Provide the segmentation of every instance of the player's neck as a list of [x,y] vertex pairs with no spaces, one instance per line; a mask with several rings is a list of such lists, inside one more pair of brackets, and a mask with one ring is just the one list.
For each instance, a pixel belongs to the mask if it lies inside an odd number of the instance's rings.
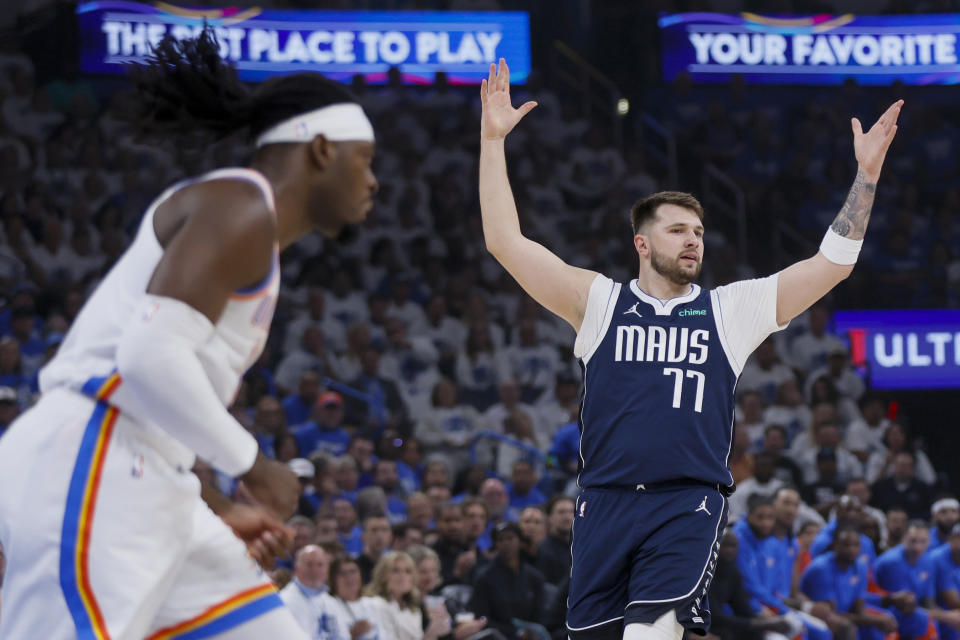
[[691,290],[691,284],[687,283],[683,284],[677,283],[669,280],[648,266],[642,265],[638,273],[637,280],[638,287],[647,294],[664,302],[688,294]]
[[277,236],[279,247],[281,251],[312,231],[309,221],[295,215],[294,211],[304,211],[307,198],[302,181],[298,182],[291,177],[296,173],[292,171],[279,170],[271,163],[254,161],[250,166],[264,175],[270,184],[273,191],[277,222]]

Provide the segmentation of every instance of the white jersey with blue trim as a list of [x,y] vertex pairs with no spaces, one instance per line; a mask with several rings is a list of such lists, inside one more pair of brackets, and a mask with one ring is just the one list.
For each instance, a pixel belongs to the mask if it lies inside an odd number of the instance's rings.
[[578,481],[582,487],[625,486],[680,480],[694,480],[721,486],[733,486],[728,462],[732,440],[735,385],[749,354],[770,334],[786,327],[776,325],[777,274],[766,278],[737,282],[708,291],[693,284],[687,294],[664,302],[642,291],[635,280],[624,286],[598,274],[590,288],[584,318],[573,350],[584,368],[584,391],[580,417],[582,470]]
[[[274,195],[270,184],[261,173],[247,168],[224,168],[175,184],[162,193],[146,210],[134,241],[108,273],[84,305],[55,356],[39,373],[41,393],[64,387],[82,392],[88,380],[108,377],[116,368],[116,351],[126,326],[145,295],[147,287],[164,251],[156,236],[153,221],[155,210],[181,188],[200,182],[227,179],[248,181],[259,187],[270,210],[275,215]],[[278,248],[276,244],[270,273],[259,285],[235,292],[229,299],[215,326],[214,334],[197,355],[221,402],[226,406],[232,402],[244,373],[259,358],[267,339],[279,289],[280,274]],[[140,423],[150,423],[121,386],[109,401]],[[154,424],[153,435],[169,440],[172,447],[180,446]]]

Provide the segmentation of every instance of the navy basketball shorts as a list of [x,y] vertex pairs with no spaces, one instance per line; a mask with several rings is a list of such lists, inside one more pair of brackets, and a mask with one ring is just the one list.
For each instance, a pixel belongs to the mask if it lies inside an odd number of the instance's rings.
[[577,500],[572,543],[573,562],[568,603],[567,626],[571,640],[621,640],[624,625],[632,623],[652,623],[670,610],[676,610],[678,620],[685,628],[703,636],[709,628],[710,616],[706,594],[713,575],[720,541],[727,517],[727,499],[718,487],[694,482],[677,482],[631,488],[586,488]]

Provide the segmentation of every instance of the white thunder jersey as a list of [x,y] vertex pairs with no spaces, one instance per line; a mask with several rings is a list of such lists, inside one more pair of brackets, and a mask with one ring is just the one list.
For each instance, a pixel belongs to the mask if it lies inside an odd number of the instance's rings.
[[[116,370],[116,350],[126,326],[145,295],[148,284],[163,254],[163,248],[156,237],[153,222],[155,210],[178,190],[199,182],[222,179],[244,180],[256,184],[261,190],[271,212],[276,213],[271,185],[261,173],[245,168],[225,168],[175,184],[153,201],[144,215],[134,241],[110,271],[82,308],[56,355],[41,371],[39,377],[40,389],[44,393],[63,387],[93,395],[96,388]],[[226,407],[232,402],[244,373],[259,357],[266,343],[279,289],[279,267],[278,248],[276,244],[270,273],[262,283],[249,289],[237,291],[230,298],[216,324],[214,334],[197,354],[221,401]],[[173,464],[189,468],[194,463],[194,454],[148,418],[120,383],[109,402],[144,428],[143,436]]]

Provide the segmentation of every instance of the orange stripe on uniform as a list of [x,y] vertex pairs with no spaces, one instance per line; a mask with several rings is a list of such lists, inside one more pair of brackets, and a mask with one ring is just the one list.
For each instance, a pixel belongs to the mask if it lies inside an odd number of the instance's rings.
[[146,639],[148,640],[168,640],[195,630],[208,624],[260,598],[277,593],[273,583],[267,583],[242,592],[219,604],[213,606],[194,618],[158,631]]

